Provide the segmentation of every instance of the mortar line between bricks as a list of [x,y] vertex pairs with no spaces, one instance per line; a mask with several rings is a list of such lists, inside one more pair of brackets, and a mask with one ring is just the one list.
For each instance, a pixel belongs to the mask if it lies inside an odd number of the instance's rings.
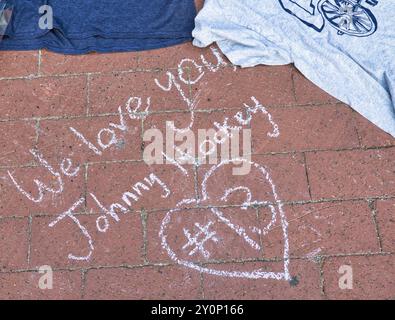
[[[95,75],[93,76],[100,75],[107,76],[120,74],[139,73],[160,73],[168,71],[178,71],[180,67],[176,66],[168,66],[153,68],[146,68],[148,69],[140,68],[137,64],[137,68],[132,69],[109,71],[101,72],[103,71],[95,71],[77,72],[63,73],[45,74],[41,73],[42,59],[42,52],[43,51],[39,50],[40,54],[39,53],[40,62],[36,64],[40,66],[40,72],[36,75],[32,75],[13,77],[0,77],[0,81],[5,80],[23,80],[23,79],[27,80],[43,78],[59,78],[81,76],[85,76],[88,74]],[[233,66],[226,66],[224,67],[219,67],[222,69],[233,68]],[[138,61],[141,57],[137,57]]]
[[31,245],[32,237],[32,222],[33,218],[32,215],[29,215],[28,222],[28,232],[27,236],[28,240],[27,257],[27,262],[29,267],[30,266],[31,258],[31,251],[32,243]]
[[199,165],[196,161],[195,164],[193,166],[194,186],[195,200],[198,201],[200,200],[199,185],[199,175],[198,171],[199,169]]
[[310,180],[309,176],[308,169],[307,161],[305,152],[302,153],[304,163],[305,173],[307,181],[308,191],[310,199],[311,200],[312,200],[312,196],[311,189]]
[[[344,105],[344,103],[338,102],[330,102],[326,103],[319,103],[305,104],[307,103],[299,104],[265,104],[263,107],[273,109],[289,109],[298,108],[329,107],[333,107],[339,105]],[[227,107],[219,106],[201,109],[197,107],[194,111],[196,113],[210,113],[217,112],[232,111],[232,110],[236,111],[240,111],[242,108],[243,102],[241,102],[236,105],[226,106]],[[190,111],[185,108],[181,109],[177,109],[159,110],[151,111],[152,114],[175,113],[181,113],[179,112],[189,113]]]
[[0,216],[0,221],[3,220],[9,220],[7,219],[13,220],[11,219],[19,220],[23,220],[29,217],[27,216],[19,216],[14,215],[10,216]]
[[[148,267],[162,267],[175,266],[179,264],[173,263],[155,263],[151,264],[128,265],[126,264],[118,265],[108,265],[100,266],[100,265],[84,267],[56,267],[52,268],[53,272],[72,272],[84,270],[87,274],[90,270],[111,269],[134,269]],[[38,268],[29,268],[25,269],[18,269],[0,270],[0,274],[24,273],[29,272],[38,272]]]
[[270,152],[258,153],[254,153],[252,154],[258,156],[279,155],[297,154],[302,153],[315,153],[322,152],[320,153],[331,152],[345,152],[360,151],[381,150],[386,149],[390,149],[395,147],[395,143],[394,145],[385,146],[381,146],[375,147],[377,146],[369,147],[357,147],[330,149],[332,148],[322,149],[308,149],[294,150],[286,151]]
[[[136,70],[147,72],[154,72],[168,70],[177,70],[180,68],[177,66],[167,66],[163,67],[147,68],[148,69],[140,68],[138,64],[138,68]],[[235,66],[228,62],[227,62],[228,63],[226,66],[222,65],[218,68],[220,68],[220,70],[233,69]],[[183,59],[185,58],[181,58],[180,61]],[[188,67],[183,67],[186,68],[190,68]],[[186,57],[187,59],[189,58],[187,57]]]
[[[262,233],[258,233],[259,245],[261,249],[260,252],[262,256],[264,258],[265,250],[263,239],[264,235]],[[263,220],[263,214],[260,209],[259,207],[257,208],[255,208],[257,223],[258,227],[260,224],[262,218]]]
[[[284,206],[302,205],[317,204],[329,203],[348,202],[352,202],[374,200],[390,200],[395,199],[395,196],[378,196],[374,197],[349,198],[339,199],[325,199],[311,200],[289,201],[281,201]],[[220,209],[233,208],[240,208],[241,205],[221,205],[216,206],[206,206],[180,207],[181,210],[207,209],[216,208]],[[157,209],[149,210],[145,209],[144,211],[148,214],[153,214],[164,213],[175,208],[159,208]],[[37,212],[32,214],[32,217],[52,217],[57,216],[54,214],[50,214],[43,212]],[[21,219],[26,218],[26,215],[12,215],[10,216],[0,216],[0,220],[3,219]],[[85,210],[80,212],[76,212],[75,215],[96,215],[101,212],[97,212],[87,213]],[[141,214],[141,210],[134,210],[125,214]],[[267,206],[263,205],[261,206],[254,206],[251,208],[262,208]],[[273,205],[273,203],[268,203],[268,205],[271,204]]]
[[[170,262],[153,263],[145,264],[127,265],[129,264],[113,265],[95,265],[84,267],[55,267],[51,269],[55,272],[67,271],[70,272],[84,270],[88,273],[90,270],[113,269],[139,269],[147,267],[153,268],[158,267],[178,267],[185,268],[185,267],[175,262],[170,261]],[[244,259],[222,260],[212,260],[204,262],[196,263],[201,266],[210,265],[217,264],[215,265],[226,264],[234,264],[255,263],[259,262],[264,263],[280,263],[284,261],[284,259],[278,258],[268,259],[264,259],[253,258],[249,259]],[[18,269],[0,270],[0,274],[18,273],[31,272],[38,272],[38,268],[29,268],[25,269]],[[307,260],[309,259],[297,258],[291,258],[291,260]]]
[[[198,201],[200,200],[199,187],[198,188],[199,183],[199,179],[198,174],[199,164],[197,160],[195,158],[193,165],[193,176],[194,182],[193,180],[194,186],[195,200]],[[194,100],[193,87],[191,83],[191,72],[190,68],[187,69],[188,81],[189,81],[188,86],[188,96],[191,102]],[[197,110],[194,109],[195,114]],[[193,106],[196,107],[196,106],[197,105]],[[198,101],[197,104],[198,106]]]
[[83,268],[81,270],[81,286],[80,291],[81,299],[84,299],[85,295],[86,281],[87,270]]
[[84,184],[83,188],[84,196],[84,210],[86,211],[88,207],[87,203],[88,187],[88,177],[89,163],[85,163],[84,166]]
[[144,116],[140,121],[140,127],[141,131],[140,133],[141,145],[140,149],[141,153],[141,155],[140,159],[144,159],[145,142],[144,139],[144,120],[145,122]]
[[[47,75],[48,74],[30,75],[26,76],[10,77],[0,77],[0,81],[5,81],[22,80],[26,80],[45,79],[58,78],[77,77],[81,77],[85,76],[89,74],[96,75],[106,75],[106,74],[105,73],[97,72],[84,72],[82,73],[75,73]],[[136,71],[130,71],[132,72],[130,73],[134,72]],[[109,73],[108,75],[112,75]]]
[[87,74],[86,79],[86,116],[89,117],[90,113],[90,94],[91,78],[91,74]]
[[291,78],[292,88],[291,88],[293,96],[295,103],[297,103],[296,87],[295,84],[295,67],[293,67],[291,71]]
[[141,57],[140,54],[137,54],[135,58],[136,59],[136,63],[137,69],[141,69],[140,68]]
[[[79,211],[73,212],[73,216],[86,217],[93,216],[102,215],[102,212],[98,211],[99,212],[88,212],[84,210],[85,211]],[[35,213],[31,214],[32,218],[55,218],[59,216],[59,213],[54,214],[42,213]],[[0,222],[1,220],[14,219],[18,219],[23,220],[21,219],[25,219],[29,216],[24,216],[12,215],[10,216],[0,216]],[[135,211],[131,212],[126,212],[124,213],[125,215],[130,214],[139,214],[140,216],[140,210],[139,212]]]
[[[395,196],[391,196],[389,197],[363,198],[336,199],[322,199],[310,201],[299,201],[281,202],[285,206],[301,205],[314,204],[332,203],[345,202],[352,202],[374,200],[386,200],[395,199]],[[207,206],[181,207],[180,210],[192,210],[197,209],[201,210],[214,208],[223,209],[230,208],[228,209],[236,208],[240,208],[241,205],[221,205],[216,206]],[[173,209],[171,208],[157,208],[159,209],[148,210],[144,209],[147,214],[152,214],[163,213]],[[31,215],[34,217],[52,217],[56,215],[50,214],[42,212],[38,212]],[[27,217],[24,215],[14,215],[10,216],[0,216],[0,219],[7,219],[11,218],[22,219]],[[86,211],[75,213],[75,215],[96,215],[101,213],[97,212],[87,213]],[[142,210],[133,210],[125,214],[140,214]],[[254,206],[250,208],[262,208],[266,206],[264,205],[260,206]]]
[[[82,119],[87,119],[104,117],[113,116],[119,116],[119,112],[105,112],[107,113],[88,114],[90,115],[82,114],[67,115],[49,116],[37,116],[33,117],[11,118],[6,118],[0,119],[0,123],[5,122],[30,121],[33,121],[38,119],[42,120],[55,121],[65,120]],[[289,105],[265,105],[265,107],[270,108],[295,108],[324,107],[332,107],[340,103],[333,103],[331,104],[325,103],[321,104],[317,104],[309,105],[311,104]],[[221,107],[206,109],[195,109],[194,112],[203,114],[207,113],[209,114],[214,112],[239,111],[241,107],[239,105],[234,107]],[[190,113],[190,111],[184,108],[182,109],[160,110],[150,111],[149,115],[177,114],[181,113],[186,114]],[[123,117],[129,114],[126,112],[122,112]]]
[[[132,265],[125,264],[117,265],[97,265],[81,267],[56,267],[51,269],[55,272],[65,271],[70,272],[84,270],[88,273],[90,270],[111,269],[139,269],[148,267],[152,268],[159,267],[176,267],[185,268],[185,267],[175,262],[163,262],[159,263],[140,264]],[[284,258],[277,257],[277,258],[266,259],[260,258],[242,259],[220,260],[213,260],[197,263],[199,265],[203,266],[207,265],[234,264],[257,263],[280,263],[284,261]],[[333,254],[320,256],[320,258],[326,259],[333,258],[356,257],[392,256],[395,255],[393,252],[370,252],[366,253]],[[0,270],[0,274],[20,273],[29,272],[37,272],[38,268],[29,268],[25,269],[18,269]],[[311,259],[307,257],[290,257],[289,260],[301,261],[311,261]]]
[[[319,153],[332,152],[345,152],[360,151],[383,150],[395,148],[395,145],[391,145],[389,146],[372,147],[364,148],[353,148],[331,149],[318,149],[308,150],[288,151],[276,152],[256,153],[252,153],[252,156],[269,156],[286,155],[290,155],[306,153],[316,153],[321,152]],[[126,159],[122,160],[114,160],[94,161],[86,162],[91,165],[95,165],[117,163],[136,163],[134,162],[144,163],[144,160],[140,159]],[[6,169],[27,168],[35,168],[41,166],[37,164],[23,164],[21,165],[10,165],[0,166],[0,169]]]
[[204,276],[203,272],[199,272],[199,282],[200,296],[202,300],[205,300],[204,282]]
[[171,67],[167,68],[147,69],[143,69],[135,68],[137,69],[120,70],[104,72],[100,71],[96,71],[92,72],[93,71],[79,72],[68,73],[50,74],[39,74],[35,75],[33,74],[25,76],[9,77],[0,77],[0,81],[24,80],[42,79],[49,78],[58,78],[77,77],[86,76],[89,74],[93,76],[106,76],[126,74],[141,73],[163,73],[167,71],[178,71],[178,67]]
[[[354,198],[332,199],[324,199],[310,200],[288,201],[282,201],[281,203],[285,206],[299,205],[312,204],[333,203],[344,202],[350,202],[365,201],[370,199],[379,200],[384,200],[395,199],[395,196],[377,196],[375,197],[362,197]],[[206,206],[197,206],[193,206],[189,207],[189,206],[182,207],[179,209],[186,210],[200,209],[223,208],[239,208],[243,205],[228,205]],[[158,212],[163,212],[168,211],[174,208],[160,208],[162,209],[145,210],[149,214],[154,214]],[[252,206],[249,208],[263,208],[276,203],[269,203],[268,201],[267,205],[262,205]]]
[[326,298],[327,298],[325,291],[325,284],[324,269],[325,259],[324,257],[320,257],[319,264],[319,282],[320,293],[321,297]]
[[[326,259],[333,258],[353,257],[365,257],[384,256],[388,256],[395,255],[395,252],[358,252],[356,253],[348,253],[328,254],[324,254],[320,256]],[[301,259],[297,257],[296,257],[291,257],[291,259]],[[305,257],[301,258],[303,259],[305,259]]]
[[380,231],[379,224],[377,220],[377,200],[368,200],[369,207],[371,211],[372,219],[375,227],[376,235],[379,247],[380,252],[383,252],[382,238],[381,237]]
[[[89,165],[94,165],[113,164],[133,163],[141,163],[144,161],[142,160],[137,160],[131,159],[129,160],[112,160],[96,161],[92,161],[86,162],[82,165],[88,164]],[[12,166],[0,166],[0,169],[9,169],[28,168],[37,168],[42,166],[39,164],[24,164],[26,165]]]
[[141,218],[142,230],[143,243],[142,250],[142,255],[144,263],[144,264],[148,265],[149,263],[147,256],[148,241],[147,232],[147,220],[148,216],[144,210],[141,210],[140,217]]
[[40,50],[42,49],[38,50],[38,54],[37,69],[37,75],[39,76],[43,73],[41,72],[42,60],[42,50]]
[[38,147],[40,132],[40,119],[37,119],[35,125],[35,135],[36,133],[35,140],[35,149],[39,148]]
[[[220,259],[201,262],[200,265],[221,264],[245,263],[252,262],[272,263],[277,262],[283,262],[285,259],[282,257],[274,257],[272,258],[248,258],[240,259],[220,260]],[[363,257],[386,256],[391,256],[395,254],[395,253],[391,252],[358,252],[354,253],[342,253],[328,254],[318,255],[319,259],[326,258],[333,258],[354,257]],[[311,261],[311,257],[301,256],[294,256],[290,255],[287,260],[294,260]]]
[[362,148],[363,148],[363,142],[362,138],[358,129],[358,126],[356,120],[356,116],[357,112],[352,109],[352,121],[354,128],[358,141],[359,147]]

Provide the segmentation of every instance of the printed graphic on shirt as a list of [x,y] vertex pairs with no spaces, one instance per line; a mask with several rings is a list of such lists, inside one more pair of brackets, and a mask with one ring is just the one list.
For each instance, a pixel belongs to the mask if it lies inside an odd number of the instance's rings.
[[285,11],[294,16],[309,27],[319,32],[322,31],[326,23],[336,29],[339,35],[347,35],[359,37],[365,37],[373,34],[377,29],[377,21],[372,12],[365,5],[376,6],[379,0],[279,0],[280,4]]

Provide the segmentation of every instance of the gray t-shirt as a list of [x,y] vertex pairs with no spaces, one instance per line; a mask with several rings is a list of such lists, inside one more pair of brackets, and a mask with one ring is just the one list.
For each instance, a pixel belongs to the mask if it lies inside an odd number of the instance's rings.
[[395,0],[206,0],[204,7],[199,13],[195,21],[194,45],[204,47],[216,42],[225,55],[235,64],[244,67],[254,66],[259,64],[274,65],[293,63],[311,81],[338,99],[349,105],[372,122],[395,137]]

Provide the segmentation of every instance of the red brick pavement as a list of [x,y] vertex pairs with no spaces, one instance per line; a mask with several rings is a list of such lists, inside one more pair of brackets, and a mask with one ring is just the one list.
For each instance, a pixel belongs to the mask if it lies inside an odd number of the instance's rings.
[[[250,69],[235,68],[224,58],[216,69],[215,49],[196,49],[189,43],[170,48],[136,53],[63,56],[48,51],[0,53],[0,193],[0,298],[54,299],[127,298],[266,299],[390,299],[395,297],[394,267],[395,251],[395,140],[308,81],[292,65],[276,67],[261,66]],[[193,130],[210,128],[228,118],[230,124],[246,104],[254,107],[253,96],[264,106],[267,113],[258,111],[244,127],[252,130],[252,161],[266,170],[266,178],[256,166],[247,176],[233,176],[230,166],[221,167],[208,178],[206,191],[211,199],[205,199],[202,184],[212,165],[184,165],[184,172],[169,164],[147,166],[143,160],[143,132],[148,129],[165,129],[165,121],[174,121],[178,128],[188,127],[192,114],[186,107],[185,100],[195,98]],[[228,201],[221,200],[225,188],[247,185],[256,200],[268,200],[272,205],[253,205],[245,210],[239,207],[246,195],[241,192],[230,195]],[[132,206],[123,201],[123,194],[150,177],[159,178],[149,188],[143,189]],[[141,97],[143,112],[151,98],[147,116],[138,118],[127,112],[127,102],[130,97]],[[38,289],[41,274],[37,271],[43,264],[53,267],[53,290]],[[283,212],[288,224],[286,235],[279,220],[267,234],[258,232],[270,223],[272,209]],[[351,266],[353,273],[353,289],[339,289],[340,267]],[[284,272],[285,261],[289,262],[289,280],[264,279],[264,274]],[[200,247],[192,239],[199,229],[206,227],[208,238]],[[167,87],[169,74],[173,74],[181,89],[162,90],[157,84]],[[277,137],[270,136],[274,129],[268,118],[269,113],[281,134]],[[55,219],[80,199],[72,211],[60,221]],[[105,145],[115,136],[117,143],[101,150],[97,138]],[[201,72],[188,60],[181,64],[186,57],[203,66]],[[53,190],[40,192],[37,183]],[[271,183],[275,186],[277,199],[283,206],[278,207]],[[90,257],[86,260],[69,259],[70,254],[76,257]],[[113,206],[113,216],[102,213]],[[287,240],[289,245],[289,256],[284,254]],[[184,199],[178,210],[171,211]]]

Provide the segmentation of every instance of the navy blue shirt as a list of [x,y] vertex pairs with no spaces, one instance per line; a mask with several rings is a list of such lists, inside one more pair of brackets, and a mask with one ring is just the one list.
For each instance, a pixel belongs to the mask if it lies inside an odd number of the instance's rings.
[[[46,48],[56,52],[74,54],[95,51],[99,52],[134,51],[163,47],[178,44],[192,39],[191,34],[194,27],[194,20],[196,13],[195,5],[193,0],[9,0],[14,6],[12,19],[0,44],[0,50],[25,50]],[[52,7],[53,17],[53,29],[42,29],[39,24],[44,15],[39,13],[39,8],[44,5]]]

